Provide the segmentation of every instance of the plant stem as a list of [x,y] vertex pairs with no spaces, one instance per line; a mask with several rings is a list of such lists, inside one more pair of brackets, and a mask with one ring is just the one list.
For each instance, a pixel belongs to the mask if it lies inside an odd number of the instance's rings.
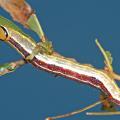
[[105,59],[106,63],[107,66],[110,71],[113,71],[113,69],[109,60],[108,56],[107,56],[105,51],[98,41],[98,39],[95,40],[95,41],[97,45],[102,53]]
[[120,115],[120,111],[117,111],[113,112],[88,112],[85,114],[90,115],[102,116],[105,115]]
[[0,76],[5,75],[5,74],[13,72],[18,68],[24,65],[25,63],[26,65],[26,61],[22,59],[14,62],[7,63],[0,65]]
[[102,101],[98,101],[86,107],[76,111],[65,114],[52,117],[49,117],[45,120],[53,120],[57,119],[62,118],[73,116],[73,115],[78,114],[92,108],[96,106],[97,105],[102,104],[100,103],[104,102],[104,100]]

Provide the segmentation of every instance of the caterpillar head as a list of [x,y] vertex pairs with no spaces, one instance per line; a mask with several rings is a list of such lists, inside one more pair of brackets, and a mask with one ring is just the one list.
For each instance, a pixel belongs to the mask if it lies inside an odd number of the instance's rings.
[[8,33],[7,29],[3,26],[0,26],[0,40],[5,41],[6,41],[8,37]]

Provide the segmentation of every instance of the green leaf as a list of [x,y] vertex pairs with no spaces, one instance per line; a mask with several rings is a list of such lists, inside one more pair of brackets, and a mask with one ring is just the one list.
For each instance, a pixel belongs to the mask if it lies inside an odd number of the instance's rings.
[[28,20],[26,24],[27,24],[28,28],[29,28],[36,33],[37,33],[37,34],[40,38],[44,37],[44,33],[41,26],[39,21],[38,20],[37,16],[34,14],[32,14]]
[[112,66],[113,59],[112,56],[113,55],[109,52],[111,51],[105,51],[108,58]]
[[13,29],[21,33],[23,33],[21,29],[11,21],[1,16],[0,17],[0,25],[8,27]]
[[5,26],[14,30],[17,31],[30,39],[32,39],[30,36],[25,33],[15,24],[11,21],[2,16],[0,16],[0,25]]

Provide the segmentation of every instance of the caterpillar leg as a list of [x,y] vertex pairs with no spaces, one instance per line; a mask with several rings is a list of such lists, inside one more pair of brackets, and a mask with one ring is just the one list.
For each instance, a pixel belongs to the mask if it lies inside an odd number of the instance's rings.
[[39,54],[38,53],[50,55],[53,54],[53,49],[51,41],[46,40],[45,42],[41,42],[37,43],[36,47],[35,47],[30,55],[25,58],[25,59],[29,61],[33,59],[35,55]]
[[31,61],[34,57],[36,55],[40,52],[40,48],[41,48],[39,44],[37,44],[37,45],[33,50],[31,54],[25,58],[27,61]]

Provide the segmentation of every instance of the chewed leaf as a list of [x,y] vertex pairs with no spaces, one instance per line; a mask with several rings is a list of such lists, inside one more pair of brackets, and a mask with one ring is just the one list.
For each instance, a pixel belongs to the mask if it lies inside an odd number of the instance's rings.
[[112,56],[110,52],[111,51],[106,51],[106,54],[111,64],[112,64],[113,60]]

